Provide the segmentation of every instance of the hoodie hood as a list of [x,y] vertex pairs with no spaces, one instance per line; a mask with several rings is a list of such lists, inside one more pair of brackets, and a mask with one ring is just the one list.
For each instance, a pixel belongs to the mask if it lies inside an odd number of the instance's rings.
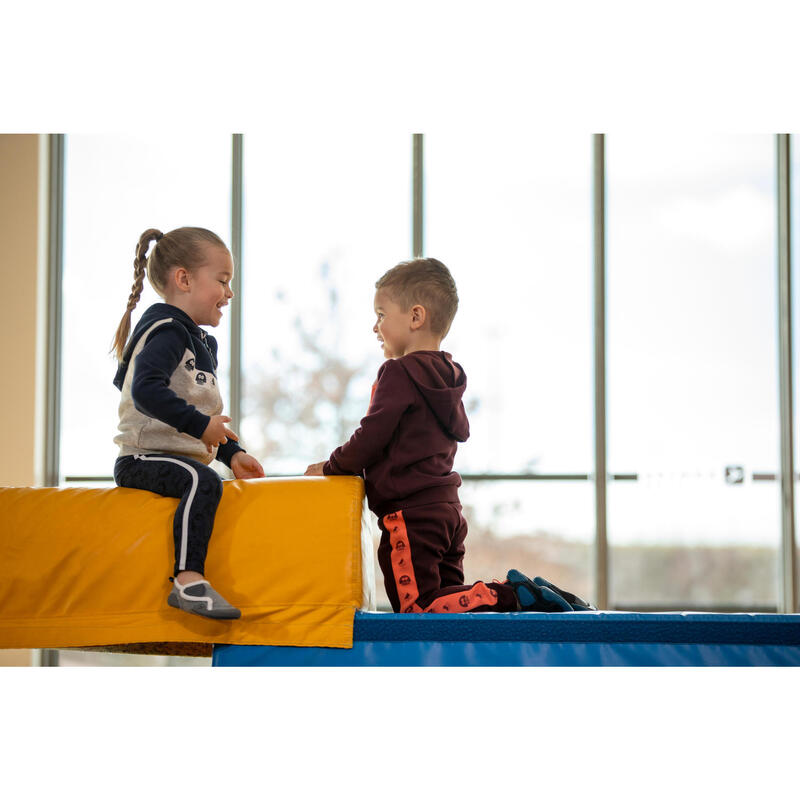
[[205,339],[205,334],[184,311],[172,305],[165,303],[155,303],[146,310],[137,324],[127,344],[113,382],[118,389],[122,390],[123,385],[130,361],[130,356],[142,335],[152,324],[161,319],[174,319],[186,328],[190,339],[193,335],[201,339]]
[[461,366],[453,360],[451,354],[441,351],[417,351],[397,359],[419,391],[437,420],[449,437],[461,442],[466,441],[469,435],[469,425],[462,399],[466,386],[466,376]]

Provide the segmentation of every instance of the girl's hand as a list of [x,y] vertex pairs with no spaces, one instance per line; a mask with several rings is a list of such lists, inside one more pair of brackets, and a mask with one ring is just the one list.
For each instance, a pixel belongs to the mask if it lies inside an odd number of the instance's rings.
[[250,455],[241,451],[237,451],[231,459],[231,468],[236,479],[243,479],[262,478],[266,475],[260,463],[257,459]]
[[205,430],[202,435],[201,439],[206,446],[209,453],[213,452],[213,447],[218,445],[227,443],[228,439],[238,442],[238,436],[227,427],[225,423],[230,422],[231,418],[226,416],[219,415],[212,416]]
[[323,467],[326,462],[320,462],[308,466],[303,476],[324,476]]

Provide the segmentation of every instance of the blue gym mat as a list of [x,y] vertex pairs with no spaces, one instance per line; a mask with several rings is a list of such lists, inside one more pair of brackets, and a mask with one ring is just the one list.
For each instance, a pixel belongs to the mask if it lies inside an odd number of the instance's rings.
[[718,614],[694,612],[640,613],[600,611],[550,614],[541,613],[487,614],[395,614],[375,612],[355,613],[353,649],[224,645],[214,646],[213,666],[695,666],[800,666],[800,614]]

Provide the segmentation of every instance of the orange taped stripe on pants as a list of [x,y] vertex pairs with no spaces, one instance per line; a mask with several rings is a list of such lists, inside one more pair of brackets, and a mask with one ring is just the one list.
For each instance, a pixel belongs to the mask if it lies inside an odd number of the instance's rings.
[[387,515],[383,519],[384,525],[389,533],[391,549],[390,559],[401,612],[405,613],[422,610],[416,603],[419,593],[411,556],[407,530],[401,510]]
[[433,613],[463,613],[477,607],[498,604],[497,592],[487,586],[482,582],[478,582],[460,592],[452,592],[435,599],[424,609],[418,605],[419,591],[414,570],[408,533],[402,511],[397,511],[383,517],[383,524],[389,533],[391,549],[390,559],[400,607],[400,613],[420,612]]
[[482,582],[477,583],[461,592],[453,592],[433,600],[424,610],[433,613],[460,613],[467,612],[475,608],[490,605],[496,605],[498,601],[496,591],[491,589]]

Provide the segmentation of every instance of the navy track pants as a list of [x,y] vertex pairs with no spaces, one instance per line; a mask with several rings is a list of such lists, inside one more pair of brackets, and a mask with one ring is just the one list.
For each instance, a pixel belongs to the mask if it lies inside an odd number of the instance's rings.
[[186,569],[204,574],[206,554],[217,508],[222,495],[222,480],[212,468],[187,457],[164,453],[119,457],[115,463],[114,478],[119,487],[147,490],[168,497],[180,498],[173,525],[175,549],[175,559],[173,576]]

